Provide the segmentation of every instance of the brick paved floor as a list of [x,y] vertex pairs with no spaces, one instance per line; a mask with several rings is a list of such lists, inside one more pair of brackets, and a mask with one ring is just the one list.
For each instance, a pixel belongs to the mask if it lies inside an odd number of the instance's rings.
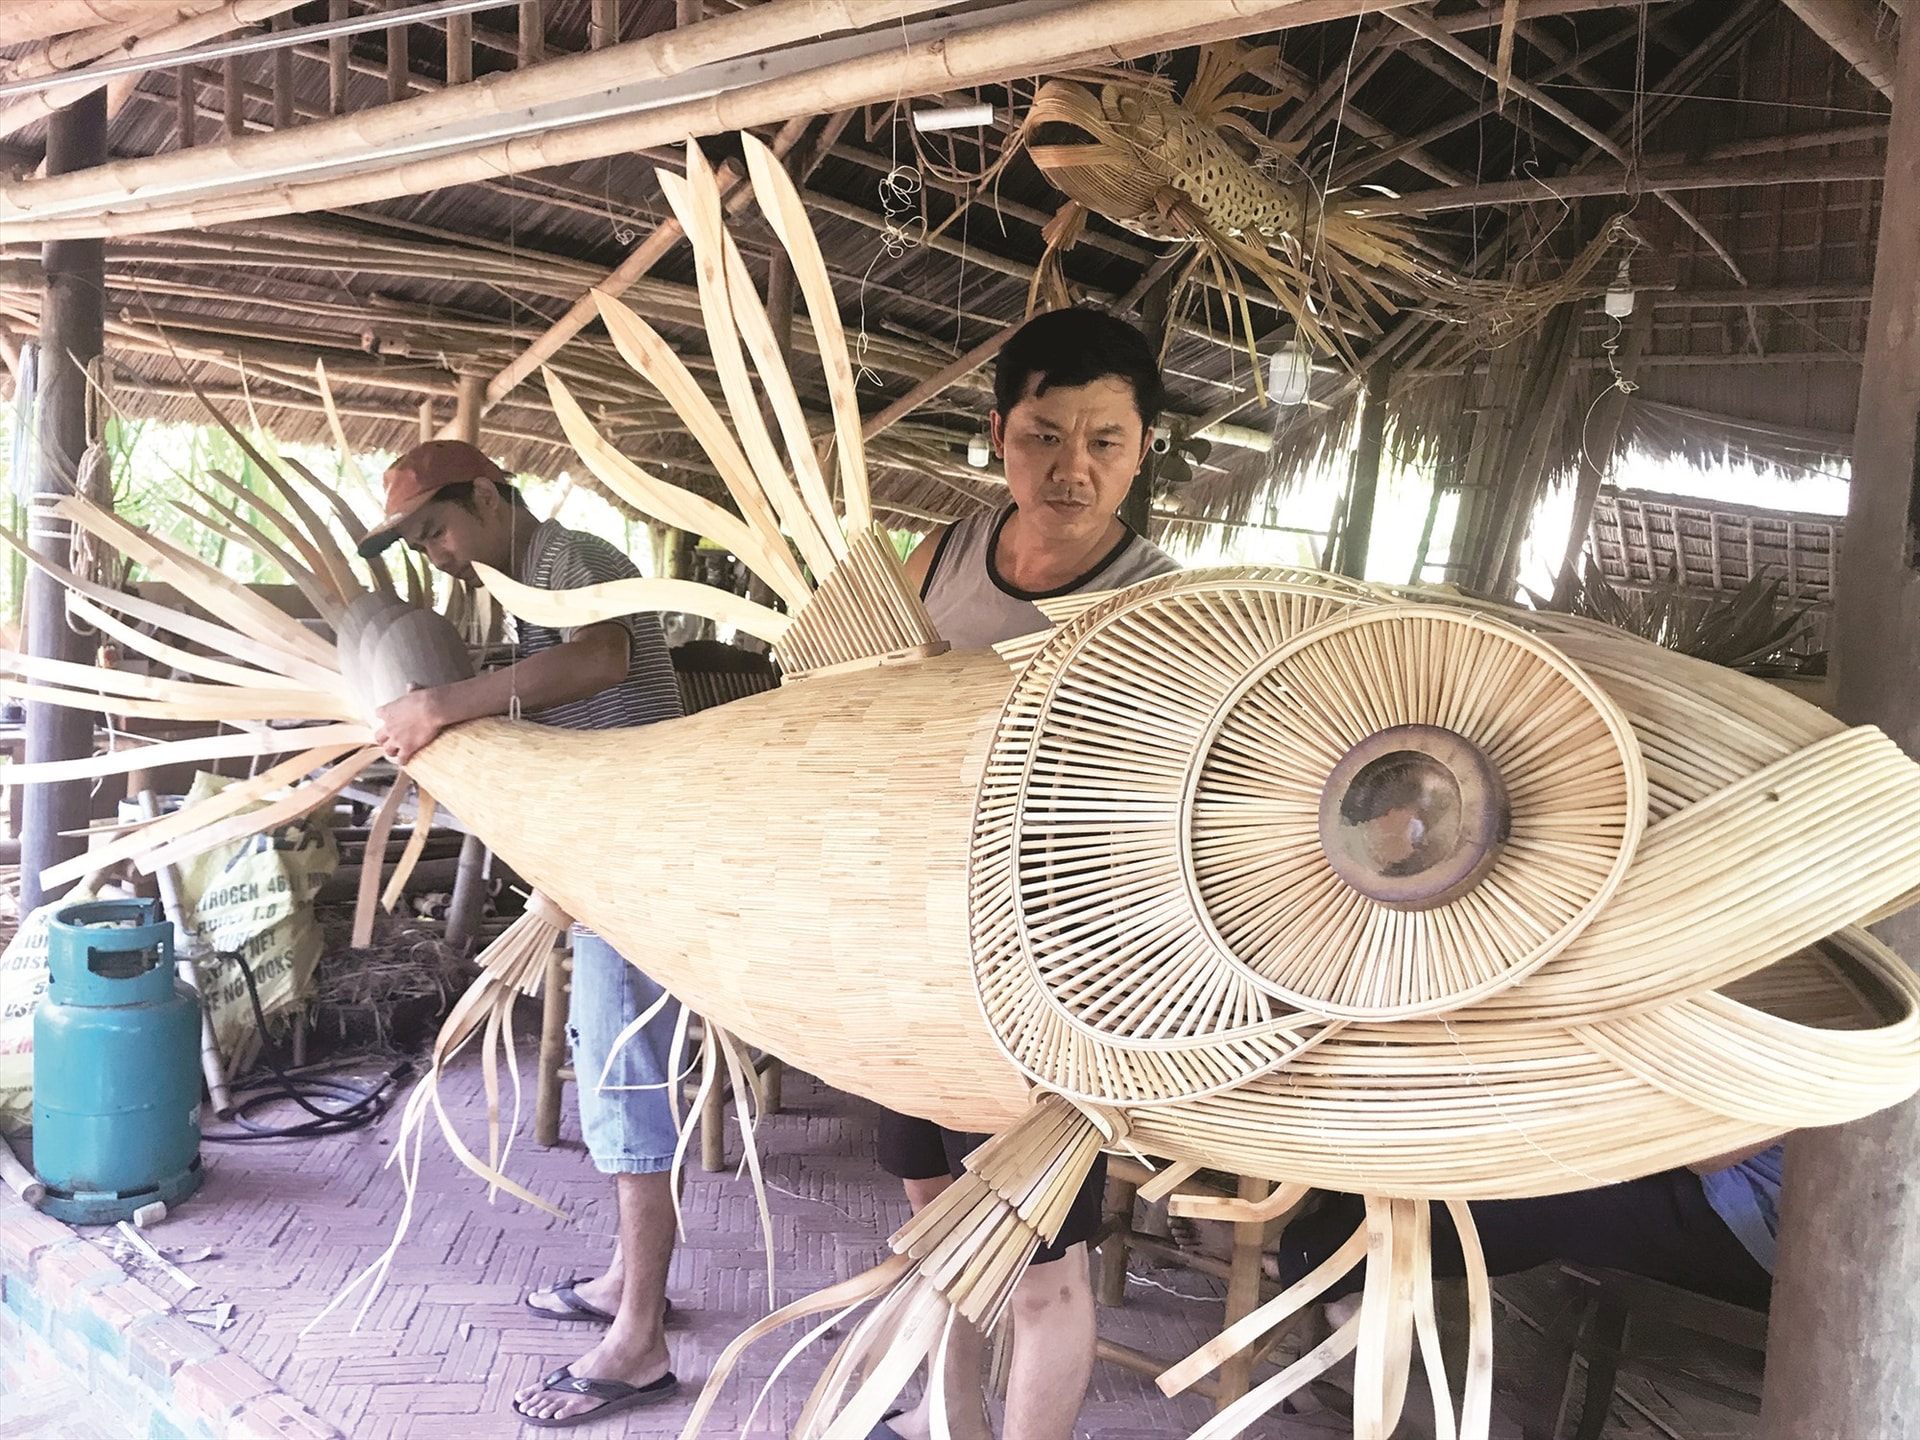
[[[218,1254],[188,1264],[203,1289],[190,1295],[143,1271],[142,1276],[185,1309],[231,1300],[235,1323],[218,1338],[292,1396],[357,1440],[455,1436],[475,1440],[542,1433],[518,1424],[507,1405],[514,1389],[584,1350],[597,1330],[543,1319],[521,1307],[528,1288],[595,1269],[611,1250],[612,1191],[581,1150],[569,1096],[558,1148],[516,1145],[508,1171],[573,1215],[558,1222],[505,1196],[489,1205],[483,1186],[454,1163],[437,1133],[429,1137],[413,1229],[359,1329],[348,1308],[302,1336],[325,1303],[388,1245],[402,1196],[388,1159],[397,1116],[372,1129],[322,1140],[205,1148],[210,1174],[203,1191],[150,1234],[159,1245],[187,1250],[210,1245]],[[875,1170],[871,1105],[789,1074],[783,1111],[762,1123],[762,1153],[772,1199],[780,1303],[857,1273],[883,1255],[883,1237],[907,1215],[898,1187]],[[687,1239],[675,1254],[670,1282],[677,1323],[670,1333],[675,1369],[693,1392],[720,1348],[768,1309],[759,1227],[747,1182],[690,1167],[685,1199]],[[1208,1340],[1219,1325],[1219,1286],[1186,1270],[1141,1273],[1124,1307],[1100,1312],[1102,1336],[1173,1358]],[[1109,1363],[1098,1366],[1078,1433],[1101,1440],[1167,1440],[1190,1433],[1210,1412],[1202,1399],[1167,1400],[1144,1379]],[[826,1352],[810,1353],[774,1382],[750,1426],[747,1411],[785,1347],[776,1339],[752,1352],[717,1410],[712,1434],[784,1435]],[[476,1150],[484,1145],[484,1101],[477,1064],[460,1063],[444,1088],[450,1111]],[[677,1436],[686,1400],[591,1427],[590,1435]],[[1268,1419],[1249,1433],[1273,1440],[1319,1440],[1349,1432],[1325,1419]],[[1656,1433],[1622,1410],[1619,1437]],[[1494,1435],[1512,1440],[1519,1430],[1502,1419]]]

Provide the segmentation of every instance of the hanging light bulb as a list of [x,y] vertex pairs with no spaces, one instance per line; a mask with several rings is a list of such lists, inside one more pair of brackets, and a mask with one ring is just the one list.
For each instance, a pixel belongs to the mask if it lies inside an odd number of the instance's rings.
[[970,439],[967,448],[967,463],[975,469],[984,469],[989,465],[992,455],[990,437],[986,431],[976,432]]
[[1311,352],[1296,340],[1289,340],[1276,349],[1270,358],[1267,388],[1269,400],[1276,405],[1297,406],[1307,399],[1311,385],[1313,365]]
[[911,121],[915,129],[923,133],[968,128],[984,127],[993,124],[993,108],[990,103],[911,111]]
[[1631,280],[1629,259],[1622,257],[1617,270],[1616,277],[1604,296],[1604,313],[1609,317],[1618,320],[1631,316],[1635,308],[1636,296]]

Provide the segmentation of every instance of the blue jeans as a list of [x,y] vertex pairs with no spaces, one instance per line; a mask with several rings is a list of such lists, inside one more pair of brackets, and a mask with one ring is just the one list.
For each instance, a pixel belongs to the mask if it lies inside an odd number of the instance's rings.
[[[654,1017],[620,1048],[607,1071],[608,1056],[621,1032],[665,994],[661,987],[621,957],[608,942],[584,927],[573,927],[573,970],[568,1033],[573,1056],[583,1139],[596,1168],[603,1173],[655,1173],[670,1170],[678,1137],[667,1085],[677,1083],[672,1043],[682,1007],[669,998]],[[606,1089],[600,1088],[604,1069]]]

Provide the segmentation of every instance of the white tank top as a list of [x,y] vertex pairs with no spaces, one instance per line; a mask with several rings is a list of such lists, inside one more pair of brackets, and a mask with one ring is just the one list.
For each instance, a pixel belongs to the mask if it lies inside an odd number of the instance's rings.
[[1066,584],[1044,592],[1029,592],[1014,587],[997,572],[992,559],[1001,532],[1016,507],[1010,505],[998,512],[968,517],[948,527],[938,543],[920,594],[938,633],[956,649],[983,648],[999,642],[1049,628],[1053,624],[1033,601],[1081,592],[1118,589],[1180,568],[1170,555],[1131,529],[1087,572]]

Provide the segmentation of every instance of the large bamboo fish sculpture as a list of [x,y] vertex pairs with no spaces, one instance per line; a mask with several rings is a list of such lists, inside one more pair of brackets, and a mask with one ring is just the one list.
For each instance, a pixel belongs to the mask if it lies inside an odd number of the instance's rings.
[[[790,677],[779,690],[638,731],[571,732],[500,718],[457,726],[414,757],[411,774],[524,875],[721,1027],[844,1088],[959,1128],[994,1133],[957,1184],[892,1238],[893,1257],[871,1273],[768,1317],[722,1357],[687,1426],[697,1433],[741,1348],[782,1323],[878,1301],[828,1364],[793,1434],[860,1438],[958,1320],[995,1325],[1036,1240],[1051,1234],[1102,1146],[1164,1161],[1169,1184],[1201,1165],[1282,1182],[1272,1201],[1209,1212],[1257,1219],[1318,1185],[1368,1196],[1369,1223],[1326,1265],[1161,1377],[1173,1393],[1251,1345],[1364,1259],[1363,1305],[1353,1321],[1197,1432],[1224,1437],[1348,1354],[1356,1354],[1356,1434],[1383,1440],[1403,1410],[1414,1345],[1422,1350],[1440,1435],[1485,1437],[1490,1415],[1490,1300],[1465,1201],[1591,1188],[1866,1114],[1920,1088],[1920,985],[1862,926],[1920,891],[1920,769],[1877,729],[1848,727],[1764,684],[1570,618],[1388,591],[1321,574],[1260,567],[1183,572],[1114,593],[1046,602],[1056,628],[993,651],[948,651],[871,523],[851,372],[826,272],[792,186],[767,150],[743,137],[756,198],[789,252],[828,366],[839,508],[697,147],[662,185],[690,237],[726,418],[647,323],[610,300],[601,308],[621,352],[675,405],[733,492],[738,515],[648,475],[603,440],[557,378],[548,380],[557,415],[593,473],[645,512],[728,543],[788,604],[787,614],[677,581],[548,593],[485,577],[506,608],[539,623],[576,625],[646,607],[699,611],[772,640]],[[368,715],[390,693],[462,674],[466,653],[437,618],[361,589],[328,528],[289,491],[275,552],[336,626],[336,647],[188,555],[74,498],[54,509],[174,584],[219,619],[186,617],[61,574],[78,614],[205,682],[150,680],[11,656],[7,693],[121,713],[195,713],[244,727],[198,753],[300,753],[199,807],[114,840],[106,853],[149,865],[324,803],[370,761]],[[1449,1206],[1470,1259],[1471,1345],[1458,1404],[1440,1366],[1426,1253],[1432,1202]],[[179,750],[23,768],[30,781],[176,758]],[[457,1015],[439,1053],[475,1026],[491,977]],[[211,657],[138,631],[135,620],[217,652]],[[755,374],[785,449],[763,422]]]

